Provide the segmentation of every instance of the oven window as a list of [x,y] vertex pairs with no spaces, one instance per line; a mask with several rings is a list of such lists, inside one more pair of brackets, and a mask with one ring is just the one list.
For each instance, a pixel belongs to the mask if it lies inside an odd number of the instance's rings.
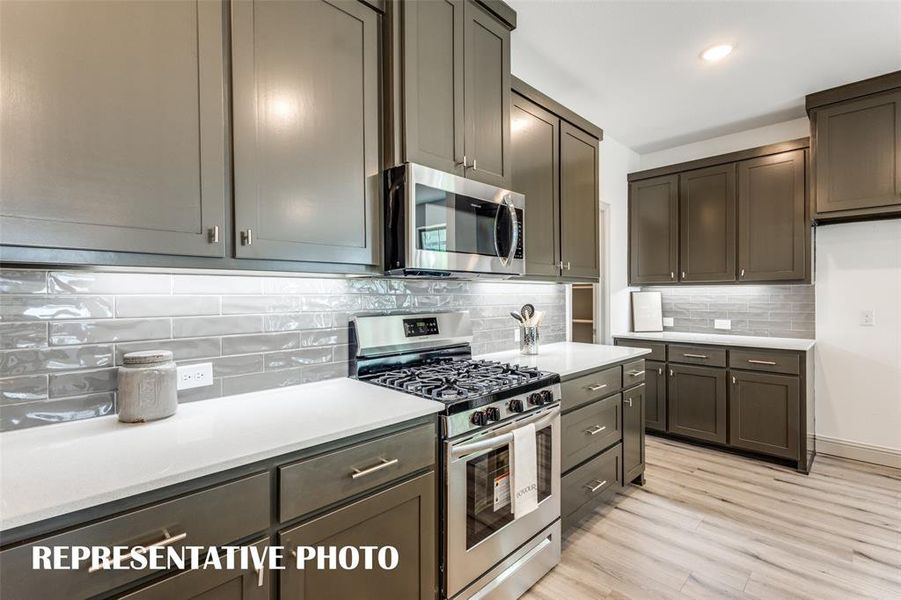
[[[513,521],[510,498],[510,457],[509,446],[505,446],[467,461],[467,513],[466,517],[467,533],[467,550]],[[551,427],[549,426],[536,433],[538,496],[539,503],[551,495],[552,458]]]

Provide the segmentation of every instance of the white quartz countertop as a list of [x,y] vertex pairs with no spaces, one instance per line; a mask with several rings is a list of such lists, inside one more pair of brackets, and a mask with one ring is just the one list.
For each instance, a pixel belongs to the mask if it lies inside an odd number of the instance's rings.
[[521,355],[518,350],[499,352],[479,356],[476,358],[512,363],[536,368],[540,370],[558,373],[563,380],[606,366],[639,358],[651,352],[649,350],[619,346],[615,346],[568,342],[560,342],[539,346],[539,354],[531,356]]
[[711,334],[676,332],[628,332],[630,333],[614,334],[612,337],[665,342],[722,345],[744,347],[801,351],[809,351],[815,346],[815,340],[809,339],[785,338],[719,334]]
[[243,465],[407,421],[444,410],[443,404],[351,379],[343,378],[183,404],[172,418],[141,424],[123,424],[113,416],[45,426],[0,434],[0,529],[4,531]]

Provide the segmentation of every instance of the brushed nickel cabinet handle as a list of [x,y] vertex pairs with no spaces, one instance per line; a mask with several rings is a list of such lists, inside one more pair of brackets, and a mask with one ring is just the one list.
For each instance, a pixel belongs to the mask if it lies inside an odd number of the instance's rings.
[[395,458],[396,459],[380,459],[380,463],[365,469],[353,469],[351,476],[352,479],[357,479],[379,471],[399,463],[399,459]]
[[632,407],[632,399],[630,398],[625,398],[624,401],[627,402],[629,407]]
[[755,364],[772,366],[776,366],[778,364],[774,361],[763,360],[753,359],[747,359],[747,362],[751,364]]
[[471,166],[472,170],[478,170],[477,163],[477,159],[473,159],[472,165]]
[[674,372],[673,369],[670,369],[669,372],[669,374],[671,377],[674,376]]
[[264,578],[265,570],[262,568],[258,568],[254,570],[258,573],[257,587],[263,587],[264,583]]
[[732,376],[732,383],[735,384],[737,383],[736,378],[735,376]]
[[593,486],[589,483],[584,486],[589,489],[591,493],[595,493],[602,488],[607,484],[607,480],[599,481],[601,480],[594,480],[598,484]]
[[607,426],[596,425],[595,426],[584,431],[588,434],[593,436],[605,430],[606,430]]
[[[175,535],[170,535],[167,529],[163,529],[164,539],[146,546],[137,546],[130,550],[128,554],[122,557],[123,561],[132,558],[137,555],[146,554],[149,549],[168,546],[187,538],[187,532],[183,532]],[[88,573],[92,573],[111,568],[119,567],[122,563],[108,560],[100,564],[92,566],[88,569]]]
[[248,228],[247,230],[241,232],[241,241],[242,245],[248,246],[252,245],[253,241],[253,236],[252,229]]
[[671,280],[674,280],[675,278],[675,274],[674,272],[670,272],[670,276]]
[[632,377],[636,377],[643,374],[645,372],[636,370],[631,370],[633,371],[628,371],[627,374],[628,375]]
[[658,371],[658,375],[662,375],[663,374],[663,370],[662,368],[658,368],[657,371]]
[[708,355],[698,354],[687,353],[683,353],[683,357],[689,358],[704,359],[709,359]]
[[681,278],[684,279],[686,278],[686,274],[685,271],[682,271],[681,274]]
[[593,384],[595,385],[591,385],[587,386],[587,389],[591,391],[597,391],[604,388],[608,386],[608,384]]
[[740,272],[740,277],[742,277],[742,279],[745,275],[745,269],[741,269]]
[[220,226],[216,225],[208,229],[208,243],[215,244],[219,243],[219,227]]
[[463,158],[461,163],[456,163],[456,166],[461,166],[465,169],[470,167],[470,166],[467,161],[467,157],[464,153]]

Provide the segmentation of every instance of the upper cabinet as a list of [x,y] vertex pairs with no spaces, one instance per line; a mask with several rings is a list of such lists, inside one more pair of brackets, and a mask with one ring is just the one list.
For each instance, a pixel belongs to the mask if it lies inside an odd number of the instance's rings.
[[679,265],[679,198],[678,175],[666,175],[660,177],[637,181],[630,183],[629,224],[630,256],[630,281],[634,284],[646,284],[669,283],[676,281]]
[[599,143],[603,136],[602,130],[519,79],[513,78],[513,95],[511,119],[512,141],[512,189],[526,195],[525,240],[526,276],[546,280],[582,282],[599,280]]
[[414,162],[498,186],[511,187],[510,126],[511,77],[510,72],[510,31],[515,25],[515,14],[508,10],[494,12],[474,0],[439,0],[424,2],[406,1],[388,4],[394,26],[393,65],[391,87],[394,100],[388,123],[395,128],[390,140],[388,164]]
[[718,282],[730,282],[735,280],[735,164],[727,164],[680,173],[680,277],[682,281],[711,283]]
[[555,277],[559,274],[560,262],[559,142],[560,118],[518,94],[514,92],[511,116],[514,125],[512,133],[512,177],[513,189],[526,195],[528,209],[524,237],[527,275]]
[[595,280],[599,279],[599,148],[598,139],[564,121],[561,126],[560,137],[560,187],[561,257],[563,273],[565,277]]
[[738,162],[738,280],[743,281],[803,280],[805,274],[809,227],[805,219],[806,195],[806,150],[797,150]]
[[684,283],[807,282],[810,276],[810,222],[807,207],[807,138],[629,174],[629,282],[633,285]]
[[235,2],[232,7],[232,42],[236,256],[249,258],[374,264],[378,262],[379,136],[379,57],[378,15],[372,8],[353,0],[313,0],[306,2]]
[[813,146],[813,175],[816,219],[826,221],[887,217],[901,215],[901,71],[807,96],[807,107],[811,122]]
[[225,228],[227,171],[225,159],[224,32],[223,7],[220,2],[124,2],[102,3],[78,0],[69,2],[0,2],[0,225],[5,245],[222,257],[226,247],[217,232]]

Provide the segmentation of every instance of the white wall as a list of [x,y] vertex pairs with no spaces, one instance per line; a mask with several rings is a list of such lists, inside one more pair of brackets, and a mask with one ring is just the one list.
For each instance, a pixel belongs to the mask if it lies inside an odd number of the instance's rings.
[[795,119],[719,137],[641,155],[640,160],[640,169],[643,170],[683,162],[790,140],[809,136],[809,120],[805,117]]
[[[816,427],[820,449],[843,451],[842,446],[850,446],[864,453],[875,451],[890,462],[901,461],[901,219],[821,226],[816,231]],[[863,309],[876,309],[876,325],[868,328],[859,324]]]
[[[628,254],[628,194],[627,173],[639,170],[639,155],[613,138],[606,136],[601,145],[601,202],[609,205],[609,261],[608,286],[610,298],[609,322],[605,328],[608,333],[620,333],[630,331],[630,322],[628,272],[627,258]],[[613,343],[608,338],[605,343]]]

